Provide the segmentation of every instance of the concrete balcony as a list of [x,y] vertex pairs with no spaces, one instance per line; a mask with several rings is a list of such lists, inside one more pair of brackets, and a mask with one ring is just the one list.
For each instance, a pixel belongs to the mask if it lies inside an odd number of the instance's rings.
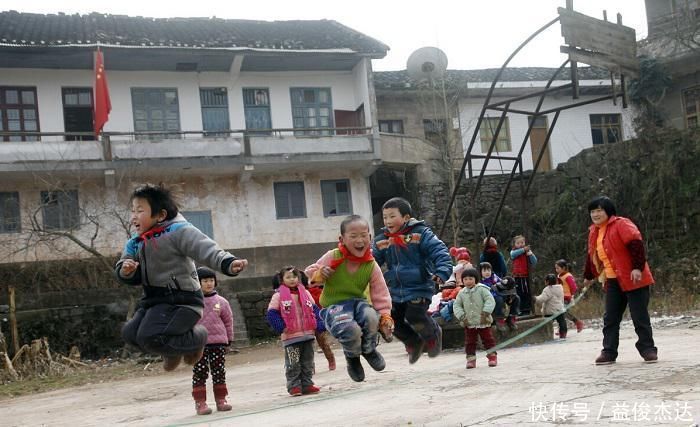
[[435,145],[421,138],[402,134],[386,133],[380,133],[381,147],[381,155],[383,163],[392,164],[402,164],[417,165],[424,164],[426,161],[440,158],[440,151]]
[[0,140],[22,137],[28,139],[40,139],[35,141],[12,141],[0,142],[0,172],[67,171],[79,169],[84,171],[126,168],[133,167],[155,169],[171,172],[175,171],[236,173],[241,172],[254,173],[274,171],[282,169],[355,167],[363,168],[376,163],[374,140],[369,128],[330,128],[326,129],[272,129],[256,132],[233,130],[215,133],[193,132],[111,132],[102,134],[100,140],[69,140],[74,139],[91,139],[93,135],[86,133],[60,133],[0,132]]

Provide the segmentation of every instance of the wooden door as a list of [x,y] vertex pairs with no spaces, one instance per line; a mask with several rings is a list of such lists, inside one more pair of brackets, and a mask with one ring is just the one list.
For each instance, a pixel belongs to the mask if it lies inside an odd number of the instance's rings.
[[[547,116],[537,116],[535,119],[530,135],[530,141],[533,165],[533,169],[541,150],[544,145],[548,130]],[[546,148],[538,167],[538,171],[550,171],[552,168],[552,164],[550,152],[550,148],[551,140]],[[531,115],[528,120],[534,120]]]

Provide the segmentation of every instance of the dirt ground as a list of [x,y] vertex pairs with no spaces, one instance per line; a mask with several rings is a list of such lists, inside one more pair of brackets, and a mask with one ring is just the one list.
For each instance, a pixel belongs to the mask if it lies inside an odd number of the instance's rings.
[[485,355],[480,354],[477,369],[466,371],[464,352],[449,350],[433,360],[425,356],[414,365],[409,365],[401,345],[396,342],[379,346],[387,361],[387,369],[379,374],[367,367],[367,380],[362,383],[354,383],[348,378],[340,349],[336,347],[338,370],[329,372],[323,354],[317,354],[314,380],[322,389],[321,394],[292,398],[285,391],[282,350],[278,345],[255,346],[227,358],[227,378],[233,411],[197,417],[190,394],[191,371],[184,366],[170,373],[70,388],[0,401],[1,426],[11,426],[198,425],[228,426],[315,425],[341,426],[360,425],[539,425],[571,424],[580,425],[697,425],[700,419],[700,318],[687,316],[654,319],[654,329],[660,360],[657,364],[644,364],[634,348],[636,337],[629,321],[623,324],[618,362],[609,366],[596,366],[592,363],[599,351],[602,334],[596,321],[579,334],[574,333],[566,340],[499,351],[499,367],[487,368]]

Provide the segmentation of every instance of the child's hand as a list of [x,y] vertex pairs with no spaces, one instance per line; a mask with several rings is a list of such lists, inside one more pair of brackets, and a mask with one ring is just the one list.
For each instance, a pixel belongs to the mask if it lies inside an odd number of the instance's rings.
[[122,274],[127,276],[132,274],[136,269],[139,265],[139,262],[136,261],[132,259],[126,259],[122,264],[121,268],[121,272]]
[[444,284],[443,280],[438,276],[437,275],[433,275],[432,280],[439,285],[440,285]]
[[324,280],[326,280],[331,276],[332,276],[335,271],[334,269],[333,269],[328,266],[324,266],[319,269],[320,273]]
[[247,267],[248,263],[247,259],[237,259],[232,262],[230,266],[230,272],[233,274],[237,274],[244,270]]
[[390,342],[393,340],[394,324],[393,319],[389,313],[381,314],[379,325],[379,331],[381,335],[386,342]]
[[390,246],[391,242],[389,239],[384,239],[386,240],[383,240],[376,242],[376,247],[380,250],[382,250],[387,248]]
[[527,245],[523,247],[523,250],[527,253],[531,252],[530,246],[528,245]]
[[489,321],[490,313],[486,312],[482,312],[480,316],[480,324],[483,325],[484,325],[490,322]]

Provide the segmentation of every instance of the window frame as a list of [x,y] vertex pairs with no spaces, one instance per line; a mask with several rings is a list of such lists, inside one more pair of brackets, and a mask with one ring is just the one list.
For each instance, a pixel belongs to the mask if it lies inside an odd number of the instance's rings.
[[[166,100],[166,93],[174,92],[175,96],[175,103],[173,104],[176,108],[177,115],[177,119],[167,119],[167,104],[164,103],[160,109],[164,113],[162,118],[163,124],[162,133],[135,136],[137,140],[179,139],[182,137],[181,130],[181,116],[179,106],[179,95],[177,87],[130,87],[133,123],[134,132],[149,132],[162,131],[159,129],[152,129],[152,120],[150,117],[150,112],[157,109],[147,102],[141,108],[137,108],[135,95],[140,92],[144,92],[144,99],[147,101],[149,94],[159,91]],[[167,124],[168,120],[177,120],[177,130],[168,128]],[[137,118],[137,111],[142,110],[146,113],[146,119],[141,119]],[[138,129],[137,122],[143,122],[144,120],[147,125],[147,129]]]
[[[384,120],[378,120],[379,131],[384,133],[399,134],[404,134],[404,124],[403,126],[404,120],[402,119],[388,119]],[[388,125],[389,129],[388,131],[382,131],[382,125]],[[398,132],[396,129],[398,123]]]
[[[66,128],[66,114],[68,109],[89,109],[91,118],[91,121],[89,131],[93,131],[94,115],[94,97],[93,88],[89,87],[71,86],[61,87],[61,95],[64,130],[65,132],[69,132]],[[92,141],[95,140],[95,134],[85,135],[80,136],[76,135],[65,135],[65,141],[84,140],[88,140]],[[70,92],[76,92],[78,99],[78,104],[67,104],[66,99],[66,95],[70,94]],[[80,103],[80,92],[89,94],[90,105]]]
[[[230,115],[228,89],[225,87],[200,87],[199,90],[200,108],[202,120],[202,125],[203,135],[206,137],[220,137],[230,135],[225,131],[230,131]],[[225,124],[223,129],[207,129],[207,121],[205,118],[205,112],[215,110],[225,112]],[[207,104],[205,106],[205,92],[213,92],[218,91],[223,92],[223,98],[225,101],[225,105]]]
[[[80,210],[78,189],[75,190],[46,190],[40,192],[40,204],[42,212],[42,224],[45,230],[58,231],[68,231],[80,229]],[[57,224],[51,224],[47,221],[49,218],[48,206],[55,204],[57,211]],[[64,206],[65,201],[74,201],[74,205]],[[56,195],[65,197],[51,197]],[[68,224],[63,223],[68,221]]]
[[[591,134],[591,140],[593,146],[610,144],[624,141],[622,125],[622,115],[618,113],[604,113],[602,114],[589,114],[589,119]],[[619,136],[616,141],[609,141],[609,131],[617,129]],[[596,142],[595,131],[601,131],[601,138],[602,142]],[[613,117],[617,118],[617,123],[611,123],[607,120]],[[594,123],[594,119],[600,119],[600,123]]]
[[448,122],[443,118],[434,118],[430,119],[424,119],[422,120],[424,136],[425,140],[441,146],[446,144],[448,139]]
[[[0,86],[0,131],[37,132],[41,131],[39,116],[37,86]],[[31,136],[24,135],[20,136],[6,136],[2,137],[2,141],[7,142],[29,141],[34,142],[41,140],[40,136]],[[19,114],[19,120],[20,130],[10,130],[9,125],[8,110],[18,110]],[[26,129],[26,123],[25,112],[30,109],[34,111],[34,119],[28,120],[36,122],[36,129]],[[18,103],[11,104],[7,102],[7,91],[18,91]],[[33,104],[25,104],[23,101],[23,92],[33,92]]]
[[[276,220],[307,218],[305,187],[304,181],[280,181],[273,183],[273,196],[275,207]],[[302,205],[301,207],[303,211],[301,215],[294,215],[294,207],[292,197],[295,195],[288,191],[286,196],[287,208],[290,216],[281,216],[280,211],[281,206],[279,206],[278,202],[281,195],[278,195],[278,191],[280,191],[284,188],[300,184],[301,186]]]
[[[353,214],[352,197],[351,184],[349,179],[329,179],[327,180],[321,180],[320,183],[321,194],[323,214],[324,217],[344,216]],[[332,209],[326,209],[327,202],[326,199],[326,193],[324,190],[324,185],[336,185],[339,183],[345,183],[347,187],[347,211],[340,211],[338,197],[339,193],[336,188],[333,193],[335,199],[333,202],[336,213],[331,213]]]
[[[255,128],[249,128],[248,115],[249,112],[257,110],[266,112],[267,118],[269,122],[269,129],[273,128],[272,122],[271,99],[270,91],[269,87],[243,87],[241,91],[244,112],[245,128],[247,132],[252,135],[272,135],[272,130],[259,130]],[[256,95],[258,91],[264,92],[268,102],[265,104],[261,104],[257,103]],[[246,102],[249,97],[248,93],[253,93],[254,104]]]
[[[331,129],[334,128],[334,114],[331,87],[290,87],[290,99],[293,129],[310,129],[306,130],[294,131],[294,135],[299,136],[327,136],[332,134]],[[301,98],[303,101],[305,91],[313,91],[315,102],[309,102],[295,103],[296,98],[295,94],[298,90],[301,94]],[[320,125],[322,117],[320,113],[322,108],[328,108],[328,123],[325,127]],[[307,114],[311,108],[315,109],[315,114],[312,118],[317,119],[317,125],[310,125],[308,120],[312,117]],[[326,91],[328,95],[328,99],[326,103],[320,103],[320,95],[321,91]],[[303,125],[299,126],[298,120],[302,120]],[[302,111],[300,116],[297,110]]]
[[[214,231],[212,214],[212,210],[182,210],[178,212],[181,213],[186,220],[211,239],[214,240]],[[202,218],[206,218],[208,223],[206,229],[204,227],[200,227],[196,224],[192,220],[193,217]]]
[[[484,117],[479,130],[481,153],[487,153],[493,138],[493,133],[496,129],[500,120],[500,117]],[[500,130],[494,149],[495,153],[505,153],[512,152],[512,144],[509,121],[509,117],[506,116]],[[487,136],[482,132],[488,132]]]
[[[21,224],[21,218],[20,199],[19,192],[3,191],[0,194],[0,234],[4,234],[21,233],[22,229]],[[7,214],[6,206],[10,198],[15,198],[15,206],[9,207],[13,210],[16,206],[16,216],[12,217]],[[14,224],[16,228],[12,229],[10,224]]]

